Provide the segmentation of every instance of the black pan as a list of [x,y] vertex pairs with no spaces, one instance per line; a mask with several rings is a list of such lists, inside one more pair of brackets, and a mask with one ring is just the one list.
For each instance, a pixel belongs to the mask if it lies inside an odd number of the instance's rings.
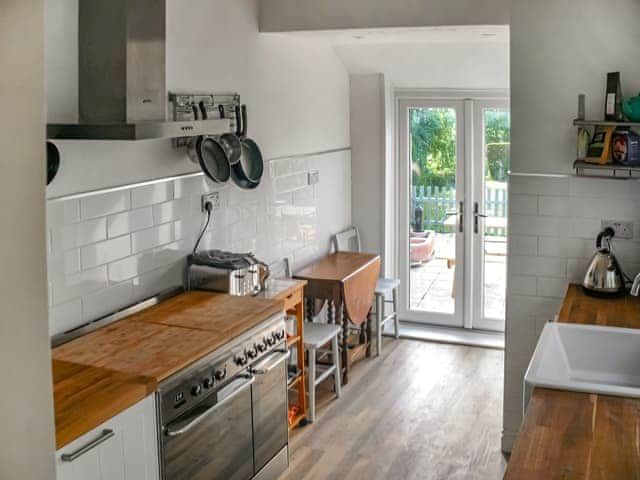
[[47,172],[47,179],[46,184],[49,185],[57,175],[60,165],[60,154],[58,149],[56,145],[51,142],[46,142]]
[[236,114],[237,136],[240,138],[242,146],[242,154],[239,162],[231,166],[231,177],[238,186],[245,189],[254,189],[260,184],[264,171],[264,163],[262,154],[257,144],[251,139],[246,137],[247,127],[247,114],[246,105],[242,105],[242,107],[236,106]]
[[[240,161],[242,154],[242,144],[240,138],[234,133],[225,133],[219,136],[219,141],[226,150],[228,159],[230,165],[234,165]],[[220,118],[225,119],[225,110],[224,105],[220,104],[219,107]]]
[[213,181],[217,183],[225,183],[229,180],[231,171],[226,152],[222,145],[213,138],[205,136],[199,136],[191,139],[188,148],[188,154],[192,161],[199,164],[206,176]]

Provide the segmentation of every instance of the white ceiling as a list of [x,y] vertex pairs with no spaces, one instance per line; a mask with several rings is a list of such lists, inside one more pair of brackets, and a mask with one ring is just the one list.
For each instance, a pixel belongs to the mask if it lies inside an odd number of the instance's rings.
[[437,27],[298,32],[294,35],[326,42],[333,46],[350,74],[360,74],[383,73],[392,86],[404,88],[509,89],[509,26],[467,26],[462,27]]

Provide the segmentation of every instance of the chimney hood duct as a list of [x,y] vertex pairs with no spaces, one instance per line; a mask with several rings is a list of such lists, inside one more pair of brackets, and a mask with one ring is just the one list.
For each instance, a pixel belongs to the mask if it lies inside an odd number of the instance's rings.
[[192,121],[167,121],[166,58],[165,54],[166,36],[166,0],[79,0],[79,124],[49,124],[47,129],[48,137],[54,139],[137,140],[219,134],[230,130],[229,120],[219,119]]

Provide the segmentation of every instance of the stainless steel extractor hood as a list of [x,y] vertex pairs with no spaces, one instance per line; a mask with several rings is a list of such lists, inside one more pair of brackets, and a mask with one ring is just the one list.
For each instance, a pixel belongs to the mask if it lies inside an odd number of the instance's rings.
[[165,55],[166,33],[166,0],[79,0],[79,124],[49,124],[47,130],[48,137],[53,139],[136,140],[219,134],[229,130],[231,121],[224,119],[196,120],[192,121],[167,121],[166,59]]

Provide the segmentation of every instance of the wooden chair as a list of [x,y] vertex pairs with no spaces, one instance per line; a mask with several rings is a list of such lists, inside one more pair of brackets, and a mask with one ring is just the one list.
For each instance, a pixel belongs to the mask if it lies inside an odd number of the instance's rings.
[[[375,317],[376,324],[377,344],[377,355],[380,356],[382,349],[382,332],[386,323],[393,320],[394,324],[395,339],[399,338],[398,296],[398,291],[400,284],[400,279],[394,279],[380,278],[377,283],[375,291],[375,298],[374,305],[375,309],[372,313]],[[343,251],[350,251],[361,252],[361,245],[360,236],[357,228],[353,226],[333,236],[333,246],[336,252]],[[392,312],[385,315],[385,305],[390,304],[393,306]]]
[[[338,339],[341,329],[339,325],[322,323],[306,322],[305,327],[304,345],[308,353],[308,367],[307,371],[309,402],[309,414],[308,419],[311,424],[315,421],[316,413],[316,387],[329,376],[333,374],[336,395],[337,399],[341,397],[341,384],[340,351],[338,343]],[[316,361],[317,353],[324,357],[330,356],[332,361],[330,365],[318,364]],[[330,343],[331,350],[324,350],[320,347]]]

